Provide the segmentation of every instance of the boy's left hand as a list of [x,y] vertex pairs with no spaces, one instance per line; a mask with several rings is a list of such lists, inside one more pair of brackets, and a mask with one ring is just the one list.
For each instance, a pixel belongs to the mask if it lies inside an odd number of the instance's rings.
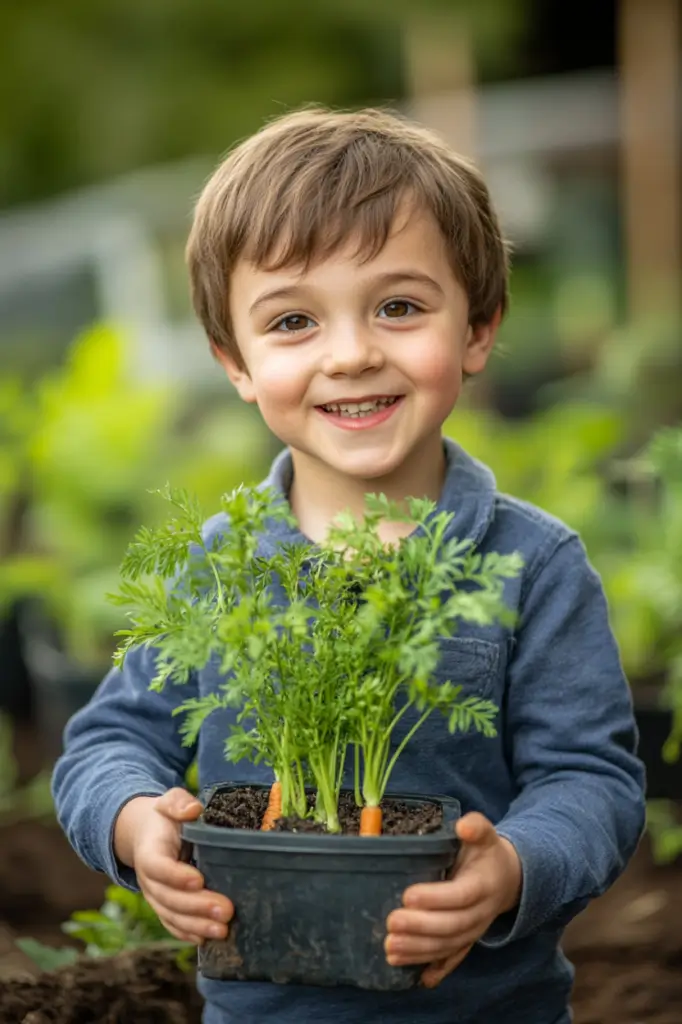
[[456,832],[462,843],[453,876],[446,881],[413,885],[403,895],[403,907],[392,912],[387,919],[388,933],[385,944],[388,962],[395,967],[424,963],[429,965],[422,974],[422,984],[431,988],[439,984],[462,960],[500,914],[516,907],[520,896],[522,875],[520,860],[513,845],[497,834],[491,822],[478,812],[470,812],[456,823]]

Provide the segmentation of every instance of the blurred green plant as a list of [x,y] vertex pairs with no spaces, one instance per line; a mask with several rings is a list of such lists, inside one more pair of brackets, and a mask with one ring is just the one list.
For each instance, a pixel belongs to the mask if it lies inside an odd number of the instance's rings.
[[[563,402],[522,421],[506,421],[490,412],[461,407],[446,421],[445,430],[469,452],[487,464],[495,472],[499,489],[548,510],[579,532],[604,583],[612,621],[627,674],[633,681],[659,673],[667,675],[666,699],[678,706],[682,737],[682,685],[675,682],[682,674],[682,662],[673,638],[680,635],[682,619],[682,504],[679,485],[675,483],[677,442],[669,435],[660,435],[642,458],[625,460],[615,458],[628,439],[628,421],[624,412],[607,405]],[[653,482],[659,470],[664,483],[663,505],[657,508],[652,498]],[[625,484],[625,494],[618,486],[620,476]]]
[[62,947],[52,947],[29,937],[23,937],[15,940],[15,945],[27,956],[32,960],[41,971],[50,972],[70,965],[76,962],[80,955],[78,950],[72,946]]
[[29,819],[53,819],[54,811],[50,787],[50,773],[44,769],[23,785],[19,783],[19,770],[13,751],[13,728],[8,716],[0,715],[0,825],[7,826]]
[[662,702],[673,711],[672,729],[662,751],[663,758],[670,762],[678,759],[682,748],[682,428],[668,428],[658,432],[639,458],[632,460],[632,470],[644,487],[644,502],[639,508],[635,501],[632,522],[631,552],[623,562],[623,572],[627,576],[630,592],[638,594],[642,607],[648,610],[655,635],[655,646],[649,654],[649,670],[660,669],[664,675]]
[[659,864],[665,864],[672,863],[682,856],[682,821],[677,807],[672,801],[662,800],[653,800],[647,802],[647,832],[651,843],[652,855],[655,862]]
[[604,499],[604,468],[622,440],[625,426],[623,418],[616,412],[595,405],[567,403],[545,409],[529,419],[508,421],[491,411],[459,407],[445,423],[445,433],[452,437],[468,452],[489,466],[495,474],[499,490],[535,504],[563,520],[582,534],[589,546],[590,536],[596,542],[604,537],[605,531],[597,512]]
[[584,336],[576,362],[580,372],[568,374],[544,390],[544,399],[559,404],[578,400],[616,410],[627,419],[627,435],[631,452],[641,448],[662,424],[676,422],[682,414],[682,348],[680,341],[682,322],[678,316],[666,315],[662,312],[656,316],[624,323],[616,327]]
[[0,608],[22,597],[37,597],[61,626],[69,654],[99,670],[110,659],[113,632],[123,624],[104,596],[115,587],[121,556],[137,525],[158,513],[149,492],[169,480],[176,486],[191,488],[208,507],[217,507],[220,495],[238,484],[260,478],[267,464],[268,434],[256,416],[226,395],[220,409],[192,402],[167,386],[135,382],[127,370],[125,338],[111,327],[99,324],[76,338],[64,367],[48,374],[34,389],[23,388],[20,381],[4,382],[0,395]]
[[[154,945],[176,953],[175,960],[181,968],[189,970],[194,965],[195,948],[192,944],[176,939],[167,931],[142,895],[118,886],[109,886],[105,892],[105,902],[99,910],[76,911],[62,926],[63,933],[85,944],[84,954],[89,957],[112,956],[124,951]],[[19,938],[15,944],[43,970],[51,970],[73,963],[80,955],[78,950],[72,947],[58,949],[44,945],[31,938]]]

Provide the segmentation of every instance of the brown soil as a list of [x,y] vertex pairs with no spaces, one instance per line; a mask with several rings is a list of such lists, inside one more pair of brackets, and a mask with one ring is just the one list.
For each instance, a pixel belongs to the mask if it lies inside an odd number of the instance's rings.
[[67,919],[74,910],[100,907],[108,881],[104,876],[89,870],[74,853],[64,835],[54,822],[26,821],[0,827],[0,920],[22,935],[29,935],[41,939],[45,936],[60,935],[59,924]]
[[71,967],[33,979],[16,978],[5,982],[0,993],[0,1020],[5,1024],[133,1024],[138,1021],[147,1024],[200,1024],[202,1001],[196,990],[194,972],[181,972],[167,952],[149,949],[142,951],[123,953],[114,958],[81,960]]
[[261,826],[262,819],[268,803],[268,790],[247,787],[231,790],[214,795],[205,810],[204,817],[207,824],[223,827],[258,830]]
[[[259,829],[266,808],[268,796],[267,791],[249,787],[243,787],[216,794],[211,800],[205,812],[205,821],[216,826],[244,829]],[[383,816],[382,835],[423,835],[437,831],[441,827],[443,818],[441,806],[431,803],[409,804],[403,801],[385,798],[381,805]],[[357,835],[359,831],[360,812],[351,793],[342,793],[339,802],[339,818],[342,834]],[[273,828],[277,831],[326,834],[326,827],[310,818],[290,816],[277,820]],[[313,810],[312,798],[309,807]]]

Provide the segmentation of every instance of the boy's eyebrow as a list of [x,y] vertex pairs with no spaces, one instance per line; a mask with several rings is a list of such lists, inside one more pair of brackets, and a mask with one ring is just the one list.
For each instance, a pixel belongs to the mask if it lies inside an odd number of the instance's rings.
[[296,290],[294,287],[284,287],[264,292],[253,302],[249,309],[250,316],[262,306],[273,300],[280,299],[288,299],[295,296]]
[[432,289],[436,291],[442,296],[445,294],[443,289],[437,281],[424,272],[407,269],[387,272],[379,275],[374,279],[373,283],[384,286],[402,283],[403,282],[420,283],[428,286]]
[[[371,280],[372,286],[387,286],[406,282],[421,283],[438,292],[441,296],[445,294],[440,284],[428,275],[422,272],[413,270],[399,270],[382,273]],[[263,293],[252,303],[249,309],[250,316],[264,305],[271,301],[296,297],[297,290],[295,286],[274,289]]]

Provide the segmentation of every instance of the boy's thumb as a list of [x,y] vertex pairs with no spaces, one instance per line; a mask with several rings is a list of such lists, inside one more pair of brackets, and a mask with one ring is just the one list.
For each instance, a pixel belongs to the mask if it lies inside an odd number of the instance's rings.
[[497,839],[497,835],[493,825],[484,815],[478,812],[469,812],[456,822],[456,832],[461,841],[467,844],[481,845]]
[[161,796],[156,805],[157,810],[169,819],[176,821],[187,821],[196,819],[201,814],[203,807],[200,801],[189,792],[179,787],[174,787]]

